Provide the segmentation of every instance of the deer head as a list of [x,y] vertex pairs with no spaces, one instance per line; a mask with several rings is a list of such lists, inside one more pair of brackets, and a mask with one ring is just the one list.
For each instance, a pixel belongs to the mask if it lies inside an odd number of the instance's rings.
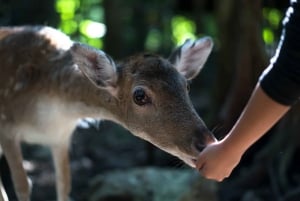
[[216,140],[195,111],[188,94],[188,81],[197,76],[207,59],[213,47],[213,43],[209,36],[195,41],[188,40],[174,51],[168,59],[152,54],[141,54],[133,56],[120,63],[116,64],[110,57],[103,52],[82,44],[76,43],[72,46],[71,51],[75,63],[87,78],[92,83],[100,90],[106,92],[109,101],[103,106],[109,114],[111,120],[118,122],[130,131],[135,135],[148,141],[165,151],[177,156],[190,166],[194,167],[194,160],[201,150],[208,144]]

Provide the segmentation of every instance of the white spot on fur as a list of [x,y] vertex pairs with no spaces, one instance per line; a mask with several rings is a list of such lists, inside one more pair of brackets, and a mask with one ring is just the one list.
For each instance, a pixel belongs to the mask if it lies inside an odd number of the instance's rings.
[[72,41],[66,34],[62,33],[62,32],[50,27],[45,27],[38,31],[39,34],[43,35],[50,40],[52,45],[53,45],[59,49],[63,50],[67,50],[71,47],[73,43]]
[[45,96],[38,99],[35,107],[32,112],[33,112],[32,117],[30,117],[30,122],[24,122],[16,128],[15,132],[18,134],[21,139],[29,143],[35,143],[45,145],[61,145],[68,146],[70,138],[80,118],[85,117],[84,114],[92,114],[96,111],[100,112],[94,108],[89,108],[80,102],[70,103],[64,103],[58,98],[49,97]]
[[75,127],[77,119],[75,115],[70,114],[74,109],[67,106],[63,104],[58,100],[51,98],[42,98],[37,102],[35,112],[35,116],[33,117],[34,123],[32,124],[22,124],[18,130],[21,138],[27,142],[31,143],[35,143],[47,145],[68,144],[70,136]]

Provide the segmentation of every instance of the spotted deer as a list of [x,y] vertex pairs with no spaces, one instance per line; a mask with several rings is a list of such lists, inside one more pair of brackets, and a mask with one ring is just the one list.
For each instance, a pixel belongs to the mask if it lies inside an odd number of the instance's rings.
[[[211,51],[213,43],[209,36],[195,41],[188,40],[174,51],[168,59],[152,54],[138,54],[118,63],[102,51],[83,44],[71,41],[68,36],[55,29],[44,26],[27,26],[23,27],[4,27],[0,29],[0,142],[3,153],[9,165],[15,190],[19,201],[30,201],[30,189],[25,171],[22,165],[23,160],[20,146],[20,142],[33,143],[48,146],[52,153],[56,175],[56,186],[58,201],[67,201],[71,184],[68,151],[71,136],[78,120],[87,117],[114,121],[130,131],[135,135],[150,142],[165,151],[179,158],[192,167],[195,167],[194,161],[201,150],[215,139],[196,112],[189,98],[187,81],[193,79],[200,71],[207,59]],[[1,194],[0,200],[6,200],[6,195],[1,184]]]

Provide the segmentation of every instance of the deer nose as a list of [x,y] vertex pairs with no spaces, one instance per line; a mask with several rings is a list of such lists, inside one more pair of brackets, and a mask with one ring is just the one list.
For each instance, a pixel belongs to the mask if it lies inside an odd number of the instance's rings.
[[193,137],[192,145],[194,148],[195,149],[200,152],[208,145],[213,143],[216,142],[216,139],[212,133],[208,130],[205,131],[199,132],[196,133],[196,134],[194,138]]
[[194,147],[197,151],[202,152],[203,150],[203,149],[207,146],[202,143],[195,141],[194,140],[193,145]]

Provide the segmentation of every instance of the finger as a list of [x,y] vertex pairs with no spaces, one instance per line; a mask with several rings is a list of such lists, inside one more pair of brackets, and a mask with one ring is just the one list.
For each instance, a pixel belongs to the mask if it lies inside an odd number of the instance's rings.
[[225,180],[225,179],[229,177],[229,174],[225,174],[227,175],[219,175],[219,177],[215,179],[216,181],[221,182]]
[[222,177],[221,178],[215,179],[214,180],[218,181],[216,182],[221,182],[225,179]]
[[196,163],[196,169],[200,171],[204,169],[204,163],[205,165],[204,161],[199,160],[201,161],[197,160]]
[[199,164],[201,165],[197,165],[196,167],[198,171],[202,171],[204,168],[204,164]]
[[201,154],[200,154],[196,162],[195,161],[196,165],[196,168],[200,171],[202,168],[203,170],[204,164],[205,162],[203,157],[201,157]]

